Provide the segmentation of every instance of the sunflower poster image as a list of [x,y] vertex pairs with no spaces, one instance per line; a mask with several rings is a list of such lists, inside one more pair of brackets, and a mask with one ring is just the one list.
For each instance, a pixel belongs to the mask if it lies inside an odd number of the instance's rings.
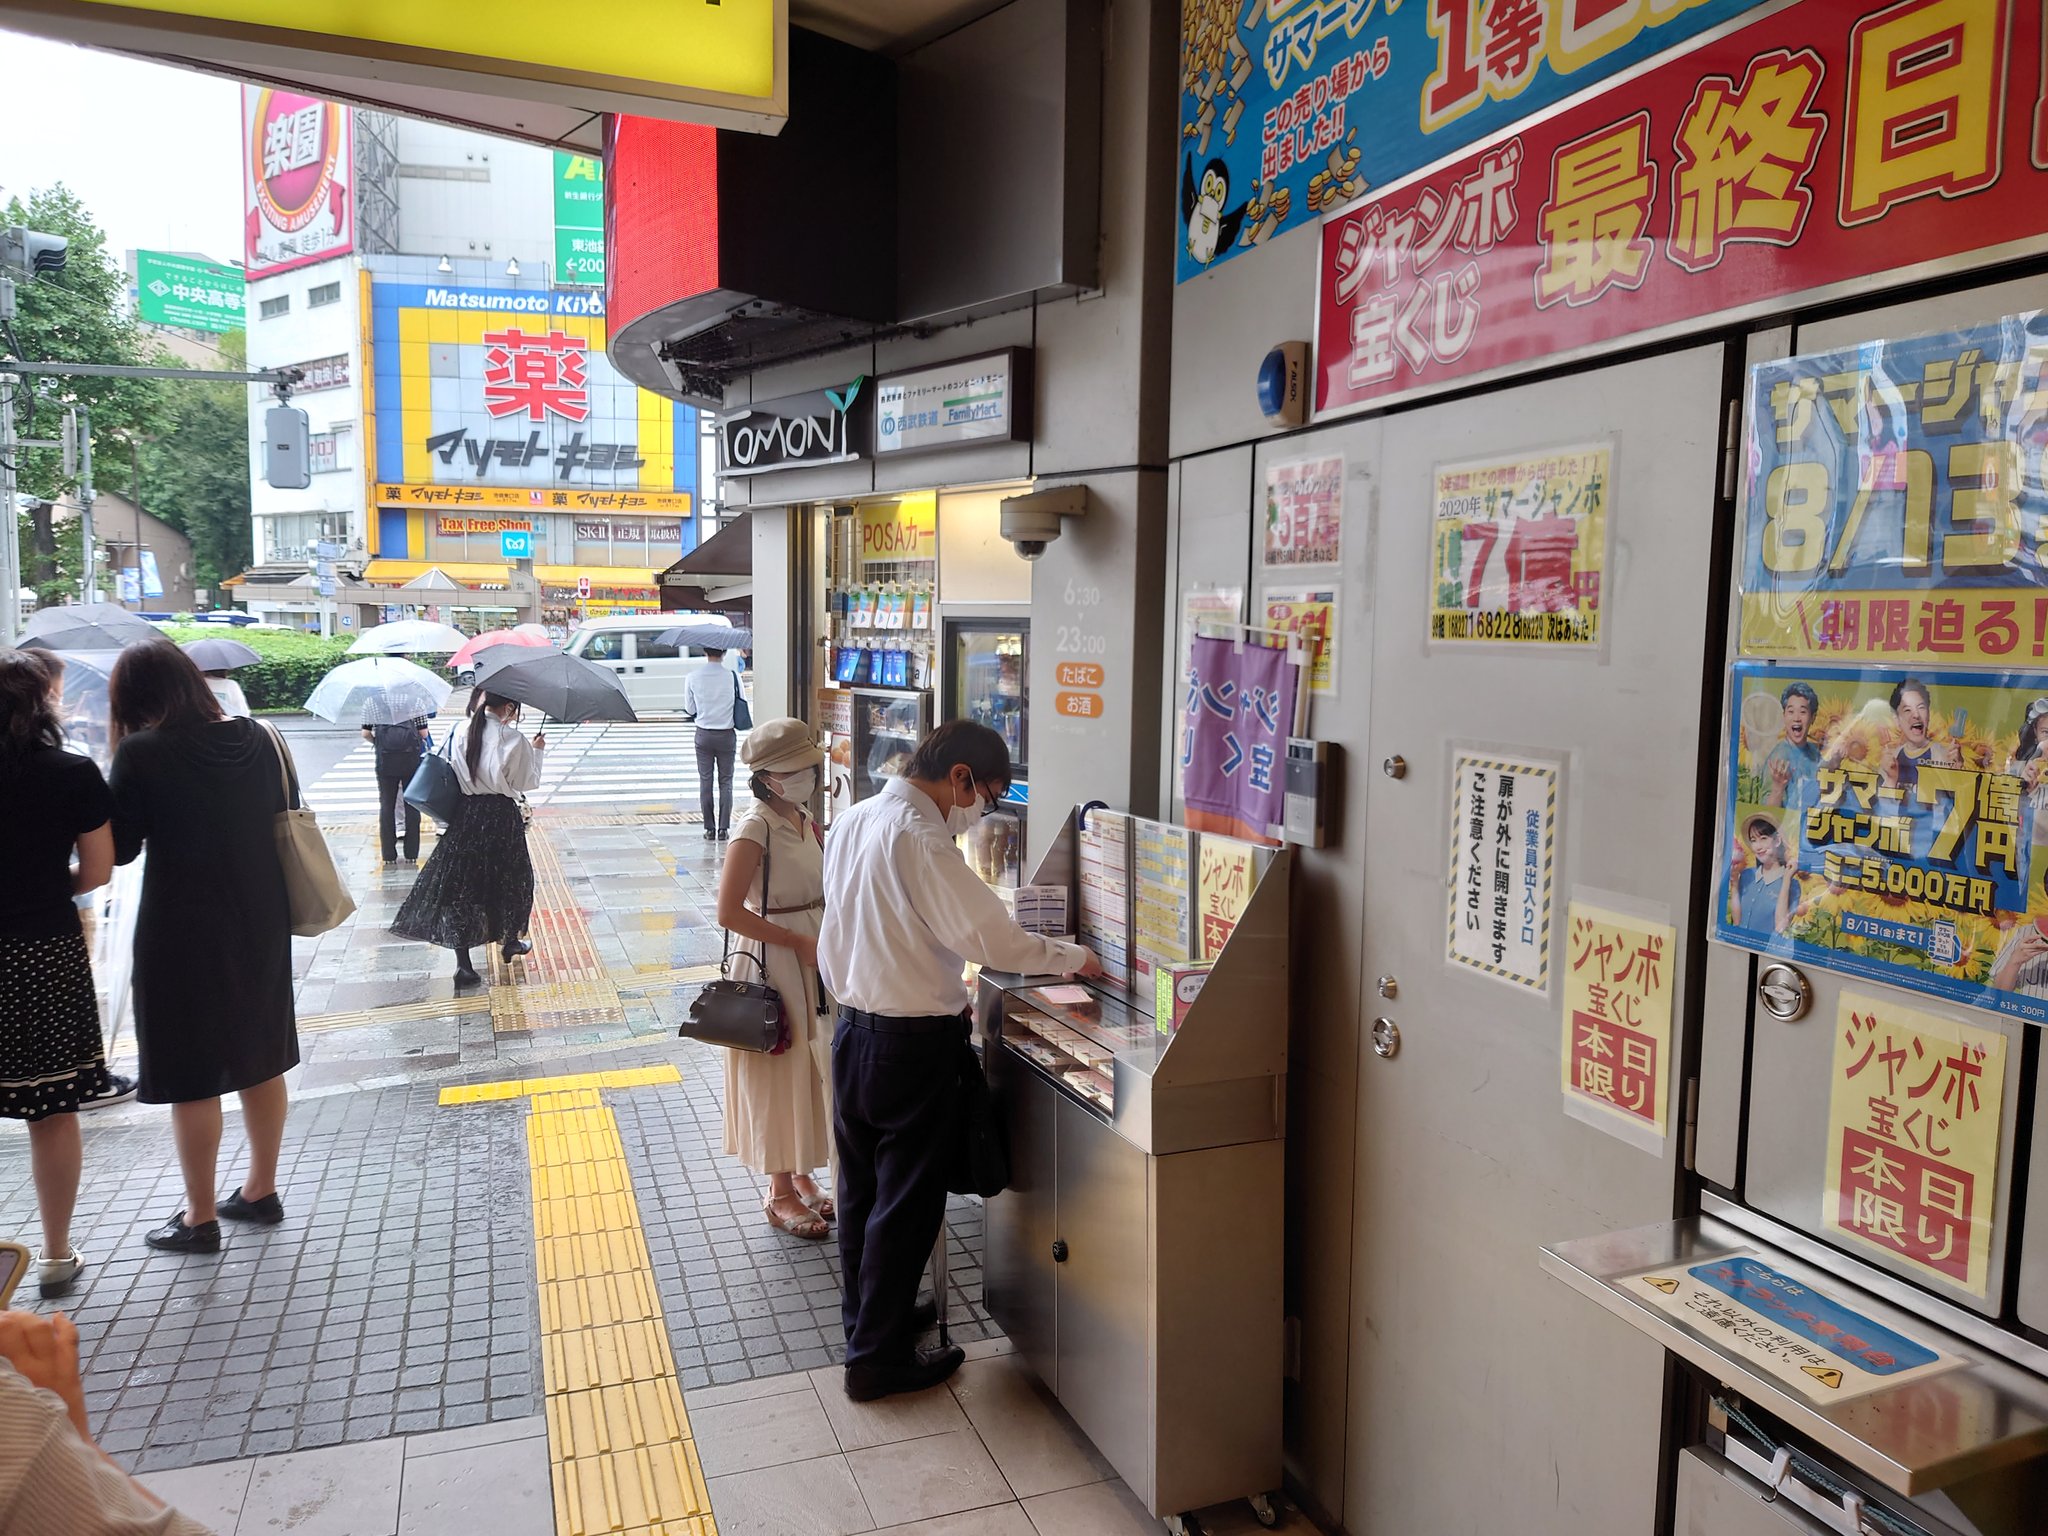
[[1513,643],[1579,650],[1598,647],[1613,445],[1593,443],[1495,459],[1438,466],[1434,477],[1431,642]]
[[2048,1022],[2048,731],[2048,675],[1784,667],[1738,662],[1732,677],[1733,709],[1717,932],[1726,941],[2035,1021]]

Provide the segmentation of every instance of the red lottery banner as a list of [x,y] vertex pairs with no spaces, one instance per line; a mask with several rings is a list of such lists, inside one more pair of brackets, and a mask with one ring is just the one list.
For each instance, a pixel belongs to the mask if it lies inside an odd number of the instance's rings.
[[2048,245],[2048,66],[2044,67],[2042,7],[2005,0],[1902,0],[1875,10],[1856,0],[1803,0],[1333,215],[1323,226],[1318,286],[1316,410],[1320,413],[1383,403],[1409,393],[1622,343],[1650,332],[1769,306],[1895,270],[1996,248],[2004,256]]

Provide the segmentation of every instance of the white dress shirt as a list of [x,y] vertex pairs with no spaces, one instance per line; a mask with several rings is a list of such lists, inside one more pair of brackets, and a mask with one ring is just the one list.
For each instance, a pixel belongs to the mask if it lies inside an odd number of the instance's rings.
[[825,845],[825,912],[818,942],[819,970],[835,1000],[858,1011],[901,1017],[958,1015],[969,1006],[962,974],[967,960],[1001,971],[1039,975],[1072,974],[1085,963],[1087,951],[1079,945],[1030,934],[1014,923],[997,894],[967,866],[931,797],[905,780],[891,778],[879,793],[835,819]]
[[735,703],[739,694],[737,674],[721,663],[706,662],[686,678],[683,711],[702,729],[720,730],[735,728]]
[[497,794],[511,796],[540,787],[543,751],[533,745],[518,729],[492,716],[485,716],[485,732],[476,775],[470,775],[467,750],[470,722],[455,726],[451,755],[457,778],[465,795]]

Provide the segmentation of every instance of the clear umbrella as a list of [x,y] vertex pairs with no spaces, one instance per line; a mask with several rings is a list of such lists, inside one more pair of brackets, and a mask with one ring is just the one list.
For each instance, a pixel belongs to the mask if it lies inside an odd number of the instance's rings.
[[236,639],[208,637],[183,643],[181,647],[203,671],[223,671],[258,663],[262,659],[256,649]]
[[420,653],[443,654],[452,653],[465,646],[469,637],[453,626],[432,621],[415,619],[395,621],[365,629],[349,649],[351,655],[391,655]]
[[753,640],[751,629],[723,624],[696,621],[664,631],[659,637],[659,643],[680,648],[700,649],[745,650],[751,647]]
[[339,724],[393,724],[435,715],[452,690],[451,685],[433,672],[397,657],[373,656],[341,664],[324,677],[304,704],[309,712]]
[[114,604],[101,602],[42,609],[30,617],[22,632],[21,647],[54,650],[117,650],[132,643],[163,638],[162,631],[150,622]]
[[637,719],[617,676],[605,668],[562,652],[501,645],[483,653],[478,662],[478,686],[490,693],[531,705],[555,721],[574,722],[601,720],[631,722]]

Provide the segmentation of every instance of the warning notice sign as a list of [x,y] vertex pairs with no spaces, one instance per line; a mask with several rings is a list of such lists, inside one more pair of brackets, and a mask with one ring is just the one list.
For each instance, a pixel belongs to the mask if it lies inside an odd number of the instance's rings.
[[1686,1323],[1815,1403],[1830,1404],[1911,1381],[1965,1363],[1962,1358],[1922,1343],[1881,1324],[1746,1253],[1733,1253],[1700,1263],[1649,1271],[1619,1282],[1622,1291]]

